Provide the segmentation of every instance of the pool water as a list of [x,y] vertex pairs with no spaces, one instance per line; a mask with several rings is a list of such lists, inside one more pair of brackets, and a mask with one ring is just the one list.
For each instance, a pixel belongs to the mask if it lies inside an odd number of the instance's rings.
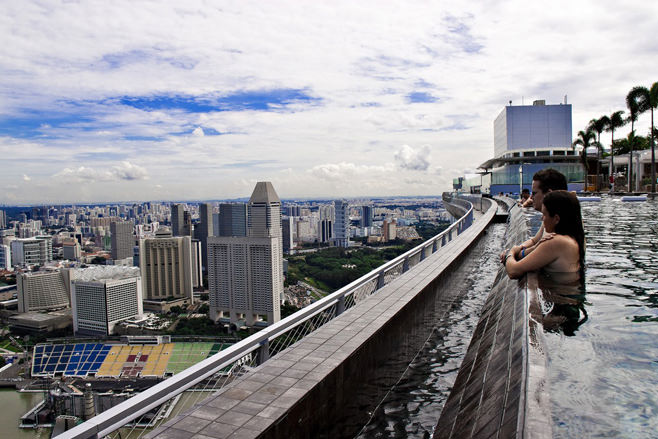
[[636,438],[656,438],[658,432],[658,200],[636,203],[622,202],[618,199],[605,198],[599,203],[582,202],[583,217],[587,242],[584,309],[588,318],[570,334],[560,331],[546,331],[545,336],[549,360],[550,395],[555,438],[621,437]]

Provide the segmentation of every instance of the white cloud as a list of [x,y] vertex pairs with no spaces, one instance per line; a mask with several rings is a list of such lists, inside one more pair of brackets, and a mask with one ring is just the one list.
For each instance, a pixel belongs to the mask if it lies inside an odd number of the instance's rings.
[[23,175],[23,181],[27,182],[31,181],[31,179],[28,175],[24,174]]
[[310,173],[319,178],[332,181],[342,181],[356,183],[352,180],[356,177],[373,176],[383,176],[389,175],[394,171],[394,167],[390,163],[383,166],[377,166],[359,165],[352,163],[342,162],[340,163],[332,163],[317,165],[310,169]]
[[148,174],[145,168],[131,163],[123,160],[120,164],[113,167],[113,173],[118,179],[127,180],[143,180],[148,179]]
[[[201,0],[159,2],[157,9],[145,2],[66,2],[55,5],[29,0],[4,4],[0,40],[4,42],[1,63],[4,87],[0,91],[0,113],[4,120],[20,120],[27,108],[47,116],[35,123],[32,138],[23,133],[23,125],[0,129],[0,157],[9,164],[0,176],[0,188],[29,175],[36,181],[58,169],[60,180],[128,183],[148,177],[153,184],[130,188],[127,194],[113,184],[88,187],[91,199],[233,197],[244,189],[234,182],[278,177],[279,170],[289,168],[295,176],[281,181],[289,194],[313,196],[334,191],[380,195],[400,191],[440,191],[450,189],[451,170],[473,169],[493,155],[493,120],[510,99],[516,104],[541,99],[558,104],[566,94],[573,107],[574,133],[591,119],[625,107],[624,96],[634,85],[649,85],[657,80],[651,60],[658,52],[658,42],[637,35],[652,35],[658,24],[656,6],[651,2],[633,0],[620,5],[609,2],[556,0],[548,10],[543,4],[524,1],[432,3],[411,0],[402,8],[390,2],[313,2],[300,9],[296,0],[259,3],[218,1],[209,6]],[[320,100],[309,106],[301,102],[278,112],[248,111],[192,112],[167,110],[143,111],[120,104],[123,96],[229,95],[245,90],[299,89]],[[21,200],[45,201],[32,185],[23,184],[14,193]],[[413,92],[434,96],[435,102],[409,102]],[[73,198],[84,195],[81,185],[70,185],[65,193]],[[646,133],[649,115],[642,115],[637,125]],[[440,186],[423,188],[422,181],[432,181]],[[134,163],[148,163],[148,172]],[[64,193],[53,188],[53,198]],[[340,183],[347,178],[356,184]]]
[[417,149],[414,149],[407,145],[403,145],[401,149],[395,153],[395,160],[400,168],[411,170],[426,171],[430,165],[429,157],[430,153],[430,147],[427,145],[422,146]]
[[147,171],[142,167],[125,161],[113,166],[108,170],[102,170],[81,166],[77,168],[66,168],[52,176],[68,181],[74,181],[79,183],[90,182],[104,182],[125,180],[129,181],[134,180],[143,180],[148,178]]

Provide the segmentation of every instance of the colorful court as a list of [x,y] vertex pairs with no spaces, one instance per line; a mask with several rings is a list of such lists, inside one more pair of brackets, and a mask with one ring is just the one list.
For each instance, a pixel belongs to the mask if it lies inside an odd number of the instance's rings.
[[87,343],[67,345],[38,345],[33,348],[32,376],[52,377],[56,376],[132,378],[141,377],[161,377],[176,374],[229,346],[228,344],[207,342],[199,343],[184,342],[180,343],[166,343],[155,345],[130,345]]

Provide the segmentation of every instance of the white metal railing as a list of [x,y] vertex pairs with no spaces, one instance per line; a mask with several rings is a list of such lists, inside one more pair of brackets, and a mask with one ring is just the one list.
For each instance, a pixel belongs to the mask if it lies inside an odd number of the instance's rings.
[[[116,436],[135,438],[141,437],[146,431],[135,431],[135,427],[146,425],[156,427],[172,414],[172,408],[163,403],[192,388],[198,391],[198,398],[207,396],[208,392],[216,390],[288,347],[372,294],[434,253],[473,223],[473,204],[463,199],[459,199],[449,194],[443,194],[444,201],[464,214],[445,230],[414,248],[368,273],[344,287],[311,304],[288,317],[265,328],[249,337],[163,381],[75,427],[57,436],[62,439],[78,439],[103,437],[124,428],[129,429]],[[147,420],[137,419],[147,415]]]

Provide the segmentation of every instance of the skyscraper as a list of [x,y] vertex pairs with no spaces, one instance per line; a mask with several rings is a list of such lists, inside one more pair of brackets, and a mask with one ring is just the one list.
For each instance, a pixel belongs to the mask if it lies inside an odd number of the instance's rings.
[[294,234],[294,217],[283,217],[282,220],[282,231],[283,253],[290,253],[294,246],[294,242],[293,238]]
[[129,221],[119,221],[110,223],[111,241],[111,256],[113,260],[122,260],[128,258],[132,258],[133,254],[134,241],[133,234],[133,224]]
[[172,236],[183,236],[184,212],[183,205],[179,204],[171,204],[171,228]]
[[7,221],[6,220],[6,215],[5,211],[1,210],[0,211],[0,229],[2,229],[6,228]]
[[188,298],[191,302],[193,289],[191,237],[187,236],[182,237],[165,237],[140,240],[140,264],[143,292],[146,300],[157,300]]
[[281,202],[270,182],[258,182],[248,203],[248,228],[246,237],[214,237],[209,239],[209,266],[210,318],[216,321],[221,319],[236,322],[243,320],[249,326],[265,320],[269,325],[280,319],[280,300],[283,292],[281,210]]
[[1,243],[2,242],[0,239],[0,270],[6,269],[10,269],[12,266],[11,255],[11,251],[9,246]]
[[248,211],[247,204],[243,203],[220,203],[219,222],[219,233],[215,236],[247,236]]
[[349,247],[349,206],[346,200],[336,200],[334,203],[335,212],[334,235],[334,242],[337,247]]
[[18,310],[20,312],[41,311],[65,307],[69,307],[69,289],[66,279],[61,271],[57,270],[42,271],[17,274]]
[[373,225],[373,207],[371,206],[362,206],[361,227],[372,227]]
[[52,247],[52,236],[37,236],[33,238],[17,239],[11,241],[12,265],[42,265],[53,260]]
[[213,229],[213,208],[211,204],[201,203],[199,206],[200,225],[198,233],[198,238],[201,242],[201,249],[203,269],[205,272],[207,269],[207,241],[209,236],[214,236]]
[[72,275],[71,286],[71,296],[74,330],[74,334],[101,335],[109,335],[113,333],[114,327],[119,321],[143,315],[142,294],[142,288],[139,269],[132,267],[110,266],[96,266],[77,271]]

